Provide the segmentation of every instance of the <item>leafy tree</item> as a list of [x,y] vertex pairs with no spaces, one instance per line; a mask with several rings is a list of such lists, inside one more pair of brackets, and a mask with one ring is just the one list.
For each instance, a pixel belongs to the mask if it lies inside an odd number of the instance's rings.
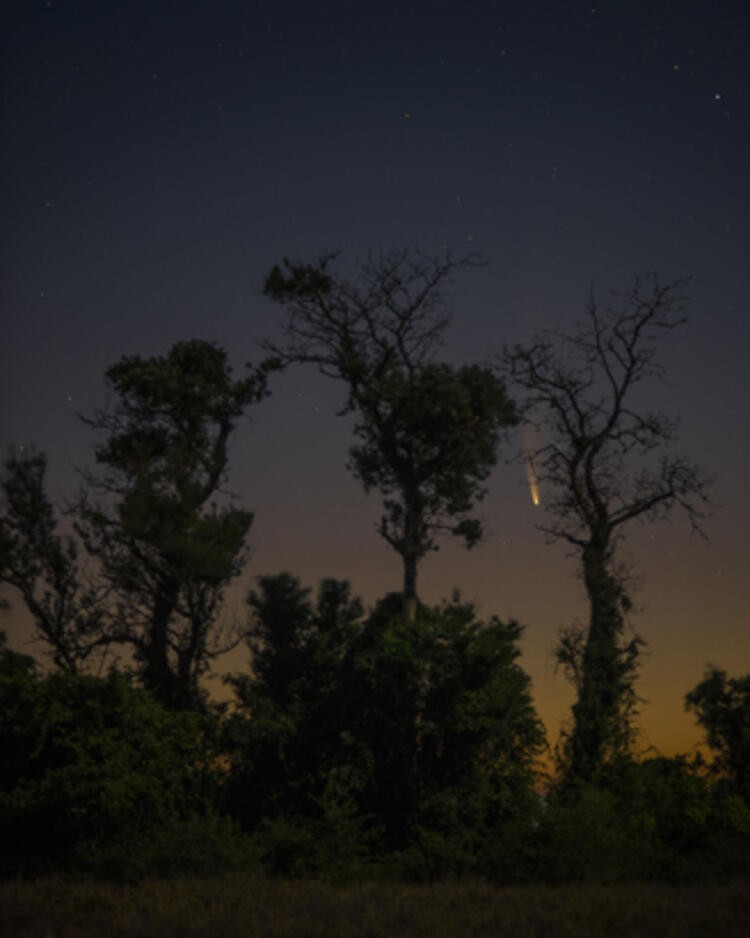
[[233,381],[224,351],[201,340],[176,343],[166,357],[126,357],[107,371],[107,381],[115,396],[114,404],[87,421],[105,440],[95,451],[100,474],[90,474],[77,506],[77,528],[90,554],[96,558],[114,604],[113,620],[106,639],[132,649],[143,684],[162,702],[173,707],[194,707],[200,699],[198,681],[211,659],[226,648],[215,628],[226,584],[240,572],[244,561],[243,548],[253,514],[220,497],[227,473],[229,439],[237,421],[248,406],[265,396],[269,362],[242,380]]
[[260,589],[252,594],[253,626],[249,640],[253,655],[251,676],[232,680],[238,693],[239,712],[230,726],[232,756],[230,812],[267,839],[275,871],[298,868],[299,858],[326,827],[329,847],[349,839],[351,849],[405,851],[401,866],[411,876],[463,871],[486,872],[504,826],[533,811],[532,766],[545,741],[532,704],[528,679],[518,664],[520,625],[492,619],[487,623],[478,622],[471,606],[455,602],[433,610],[420,605],[413,621],[403,618],[399,594],[388,596],[366,618],[344,582],[324,581],[314,604],[297,579],[286,574],[260,579]]
[[500,431],[516,422],[515,413],[502,386],[489,370],[475,365],[455,368],[445,364],[425,365],[411,375],[395,370],[360,395],[361,419],[354,428],[361,443],[351,448],[351,467],[367,491],[377,487],[384,496],[384,511],[379,528],[382,537],[402,558],[404,574],[403,595],[412,608],[417,596],[417,566],[428,551],[436,549],[436,536],[444,532],[460,537],[469,549],[483,537],[481,523],[469,513],[486,492],[483,485],[494,466]]
[[731,779],[740,795],[750,804],[750,675],[730,679],[725,671],[714,667],[708,669],[702,681],[685,696],[685,707],[695,714],[698,722],[705,731],[708,744],[715,753],[714,768]]
[[101,590],[85,584],[78,560],[78,547],[73,538],[58,535],[56,515],[43,486],[47,463],[45,455],[31,451],[22,455],[11,453],[5,462],[0,487],[2,494],[2,513],[0,517],[0,582],[16,587],[33,618],[36,638],[47,644],[56,667],[73,671],[78,670],[95,649],[103,615]]
[[251,675],[235,675],[228,680],[237,695],[238,715],[228,726],[229,744],[234,753],[233,781],[229,797],[232,812],[247,827],[255,827],[263,817],[315,811],[316,800],[323,795],[328,776],[340,756],[341,687],[354,639],[362,631],[362,605],[351,595],[348,583],[331,579],[322,580],[315,602],[294,575],[286,573],[261,578],[248,598],[252,616],[246,639],[251,656]]
[[499,837],[502,824],[532,810],[532,772],[535,760],[544,747],[544,732],[533,708],[528,677],[518,663],[521,626],[515,622],[504,623],[493,616],[487,623],[477,619],[473,606],[455,600],[434,609],[420,605],[412,622],[398,614],[398,597],[383,599],[372,613],[354,655],[354,693],[347,707],[354,737],[363,740],[373,768],[371,779],[360,800],[364,811],[380,818],[391,848],[420,847],[431,842],[438,855],[431,858],[444,873],[460,872],[462,864],[480,863],[480,853],[488,851],[487,837]]
[[[676,424],[664,416],[639,409],[638,394],[643,384],[664,374],[656,359],[656,344],[684,322],[683,280],[665,284],[650,274],[618,297],[619,305],[601,309],[592,294],[585,317],[574,334],[543,333],[527,346],[517,346],[504,352],[505,367],[514,385],[526,395],[523,412],[546,432],[547,442],[533,455],[543,489],[551,493],[545,505],[551,520],[540,528],[552,538],[566,541],[578,553],[590,612],[579,668],[580,687],[573,711],[573,728],[565,746],[570,776],[592,778],[606,757],[628,740],[638,643],[624,639],[625,614],[631,608],[627,577],[617,553],[627,525],[634,520],[658,521],[681,508],[698,531],[707,499],[707,478],[692,461],[673,452]],[[582,644],[569,634],[569,642],[560,646],[560,661],[570,667],[570,652]]]
[[474,260],[434,259],[403,249],[360,264],[356,284],[333,271],[334,254],[307,265],[288,260],[273,268],[266,281],[264,292],[286,310],[282,341],[267,344],[282,363],[315,363],[324,375],[343,381],[349,390],[344,411],[355,414],[355,434],[360,442],[351,449],[351,469],[368,491],[376,487],[383,495],[384,512],[378,529],[402,560],[404,605],[411,616],[416,608],[418,564],[428,551],[436,549],[436,536],[444,532],[460,537],[468,548],[479,542],[482,525],[469,513],[485,493],[482,486],[494,465],[501,430],[518,422],[513,405],[506,395],[504,385],[490,370],[477,366],[458,368],[435,362],[435,355],[449,320],[445,294],[453,272]]

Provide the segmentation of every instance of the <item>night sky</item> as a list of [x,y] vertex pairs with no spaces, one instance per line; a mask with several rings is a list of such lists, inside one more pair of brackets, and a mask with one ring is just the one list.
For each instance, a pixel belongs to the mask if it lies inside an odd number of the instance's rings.
[[[665,280],[691,275],[689,323],[662,346],[670,385],[652,387],[647,404],[682,418],[681,446],[715,477],[715,510],[703,542],[684,521],[633,528],[628,546],[641,577],[634,624],[649,644],[641,682],[643,743],[668,753],[688,750],[700,736],[681,701],[710,661],[737,675],[750,671],[750,500],[747,495],[750,334],[750,83],[747,52],[750,6],[744,2],[459,2],[72,2],[14,2],[2,23],[1,282],[0,444],[36,445],[50,456],[50,493],[60,501],[78,485],[75,467],[89,464],[92,439],[77,417],[104,403],[103,370],[125,354],[161,355],[182,338],[213,339],[228,350],[236,372],[262,356],[257,342],[275,333],[279,312],[259,294],[266,272],[283,254],[304,260],[340,248],[344,267],[372,250],[403,246],[484,254],[490,264],[457,276],[446,359],[471,362],[547,327],[572,329],[593,284],[603,298],[641,272],[657,269]],[[252,576],[288,569],[313,586],[322,575],[348,579],[367,602],[400,585],[400,563],[375,532],[378,498],[365,496],[344,467],[352,425],[335,415],[344,388],[301,368],[278,377],[272,395],[241,424],[232,453],[232,486],[256,514],[247,573],[228,604],[237,616]],[[523,660],[553,743],[573,693],[552,667],[551,647],[558,629],[587,613],[574,561],[534,529],[543,511],[532,506],[520,464],[507,464],[519,441],[507,443],[481,512],[490,534],[471,554],[448,544],[421,566],[421,597],[435,603],[456,587],[486,615],[514,616],[526,625]],[[28,638],[28,621],[17,611],[0,619],[16,648]]]

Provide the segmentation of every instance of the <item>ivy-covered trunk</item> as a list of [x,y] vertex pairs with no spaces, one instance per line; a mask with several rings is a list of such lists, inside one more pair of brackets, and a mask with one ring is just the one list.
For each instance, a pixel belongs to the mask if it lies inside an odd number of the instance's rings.
[[611,572],[609,536],[605,534],[591,539],[583,552],[583,573],[590,606],[589,628],[583,654],[580,693],[573,709],[574,726],[568,744],[568,772],[572,779],[591,780],[605,760],[607,753],[621,738],[621,721],[623,697],[629,688],[629,670],[625,665],[620,639],[624,627],[623,606],[625,599],[621,585]]

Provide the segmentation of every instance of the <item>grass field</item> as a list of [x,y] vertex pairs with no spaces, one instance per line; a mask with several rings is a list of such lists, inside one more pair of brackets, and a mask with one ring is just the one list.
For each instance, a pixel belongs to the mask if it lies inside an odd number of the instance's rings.
[[480,882],[418,886],[377,884],[343,888],[320,883],[261,880],[240,876],[224,878],[142,883],[136,886],[46,880],[0,884],[0,937],[5,938],[221,938],[408,938],[555,938],[561,936],[628,938],[651,936],[658,938],[731,938],[750,935],[750,882],[673,886],[660,884],[493,887]]

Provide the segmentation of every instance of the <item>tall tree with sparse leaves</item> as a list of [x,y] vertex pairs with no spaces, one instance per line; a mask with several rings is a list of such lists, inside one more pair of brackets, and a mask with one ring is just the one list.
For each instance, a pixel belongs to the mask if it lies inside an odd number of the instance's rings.
[[503,384],[491,370],[476,365],[457,367],[434,361],[449,320],[446,292],[455,270],[475,263],[474,259],[430,258],[416,252],[397,250],[359,264],[355,283],[333,269],[334,254],[309,264],[287,261],[273,268],[266,281],[264,292],[286,310],[281,341],[266,344],[283,363],[315,363],[323,374],[345,382],[348,394],[343,413],[353,412],[358,445],[352,446],[350,468],[368,490],[377,489],[383,494],[383,512],[378,531],[401,558],[403,566],[403,598],[408,615],[416,609],[418,564],[428,551],[436,549],[439,534],[458,536],[470,548],[482,538],[481,523],[469,514],[485,493],[483,485],[493,468],[501,432],[518,421]]
[[[628,741],[633,705],[633,682],[637,664],[638,640],[624,636],[625,615],[630,608],[627,573],[617,552],[627,526],[634,521],[660,521],[679,508],[698,531],[708,503],[708,479],[693,461],[674,451],[677,424],[663,415],[646,411],[637,399],[642,387],[665,373],[656,358],[657,345],[685,322],[684,280],[664,283],[652,273],[636,280],[632,288],[616,296],[615,306],[602,308],[592,294],[583,320],[572,335],[545,331],[526,346],[518,345],[505,351],[503,372],[525,398],[522,405],[525,416],[539,426],[545,440],[534,456],[550,520],[539,526],[551,539],[565,541],[578,553],[590,612],[583,641],[569,634],[557,652],[560,662],[578,672],[579,684],[571,732],[566,742],[567,773],[574,778],[591,779],[611,752]],[[579,661],[569,660],[577,645],[580,652]]]
[[112,406],[86,421],[104,438],[96,450],[97,473],[90,473],[77,505],[77,529],[111,591],[114,608],[108,639],[132,649],[143,684],[165,705],[186,709],[200,704],[199,681],[211,659],[227,647],[217,623],[226,585],[243,569],[245,540],[253,517],[222,490],[227,478],[229,440],[236,424],[249,405],[258,402],[266,393],[268,364],[235,381],[223,350],[201,340],[176,343],[167,356],[150,358],[126,357],[107,371],[107,381],[115,396]]

